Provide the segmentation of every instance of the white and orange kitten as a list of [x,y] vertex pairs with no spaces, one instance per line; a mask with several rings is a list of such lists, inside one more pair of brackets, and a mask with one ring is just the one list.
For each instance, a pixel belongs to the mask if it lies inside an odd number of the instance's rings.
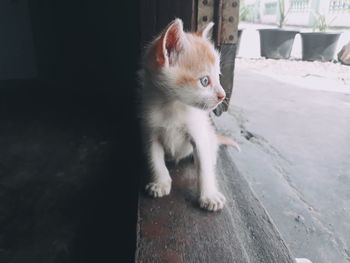
[[199,177],[199,203],[201,207],[210,211],[216,211],[222,209],[225,202],[225,198],[218,188],[215,171],[217,152],[219,140],[223,143],[238,147],[235,143],[227,138],[217,136],[210,120],[209,113],[219,105],[225,98],[225,92],[219,82],[220,66],[220,56],[208,38],[208,34],[214,23],[210,23],[202,30],[195,33],[184,32],[181,19],[174,19],[166,28],[149,46],[146,51],[141,72],[142,85],[142,123],[147,156],[152,173],[151,182],[146,186],[146,190],[152,197],[161,197],[170,193],[172,180],[165,162],[165,156],[169,156],[177,162],[193,153]]

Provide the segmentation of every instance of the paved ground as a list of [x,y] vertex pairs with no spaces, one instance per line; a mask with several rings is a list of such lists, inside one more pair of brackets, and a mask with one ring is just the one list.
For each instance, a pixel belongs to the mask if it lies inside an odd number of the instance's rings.
[[286,60],[256,59],[241,58],[236,60],[236,66],[242,71],[251,71],[268,76],[278,81],[285,82],[304,88],[316,90],[326,90],[333,92],[350,93],[350,66],[341,65],[340,63],[326,62],[312,62],[297,60]]
[[[294,83],[290,81],[296,73],[292,71],[288,74],[288,67],[293,68],[290,61],[261,60],[250,61],[238,59],[235,75],[235,87],[229,111],[218,119],[221,132],[236,139],[242,149],[241,153],[230,151],[236,162],[237,167],[246,177],[257,195],[271,216],[295,256],[308,258],[314,263],[350,263],[350,84],[328,77],[323,80],[334,84],[324,86],[320,85],[312,86],[313,82],[308,79]],[[343,74],[350,76],[350,67],[343,68],[338,64],[329,71],[344,70]],[[302,73],[309,74],[311,65],[300,62],[298,68],[303,68]]]

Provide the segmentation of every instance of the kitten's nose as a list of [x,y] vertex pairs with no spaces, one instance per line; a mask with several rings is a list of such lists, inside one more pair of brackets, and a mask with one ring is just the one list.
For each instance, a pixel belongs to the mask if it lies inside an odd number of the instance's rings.
[[222,93],[218,93],[217,96],[218,101],[220,101],[220,102],[224,100],[225,98],[225,94]]

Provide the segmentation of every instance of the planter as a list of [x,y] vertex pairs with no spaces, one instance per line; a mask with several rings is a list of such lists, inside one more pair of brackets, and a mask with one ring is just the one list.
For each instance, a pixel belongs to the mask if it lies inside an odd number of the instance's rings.
[[302,45],[302,59],[309,61],[331,61],[334,57],[336,46],[341,33],[336,33],[314,32],[309,32],[307,33],[301,33]]
[[259,29],[260,41],[260,46],[261,56],[268,58],[277,59],[289,59],[290,55],[294,41],[295,35],[300,32],[280,29]]

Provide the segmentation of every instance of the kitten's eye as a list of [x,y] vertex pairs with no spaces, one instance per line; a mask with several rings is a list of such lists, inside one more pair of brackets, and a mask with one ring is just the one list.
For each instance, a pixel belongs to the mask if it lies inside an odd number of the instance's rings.
[[201,85],[204,87],[207,87],[209,84],[209,77],[207,76],[203,76],[205,77],[200,78]]

